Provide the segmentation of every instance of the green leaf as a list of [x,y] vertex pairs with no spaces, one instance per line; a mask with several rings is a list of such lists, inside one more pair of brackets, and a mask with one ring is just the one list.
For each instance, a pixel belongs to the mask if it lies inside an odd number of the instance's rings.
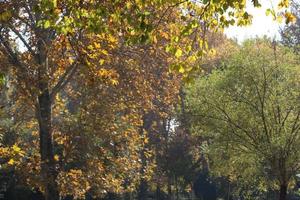
[[44,23],[44,28],[46,29],[50,27],[51,25],[50,21],[48,20],[47,19]]
[[270,8],[268,8],[265,13],[267,15],[265,16],[269,16],[272,12]]
[[261,3],[260,5],[259,0],[252,0],[252,2],[255,8],[256,7],[261,7]]
[[4,74],[0,74],[0,85],[3,85],[5,82],[5,75]]

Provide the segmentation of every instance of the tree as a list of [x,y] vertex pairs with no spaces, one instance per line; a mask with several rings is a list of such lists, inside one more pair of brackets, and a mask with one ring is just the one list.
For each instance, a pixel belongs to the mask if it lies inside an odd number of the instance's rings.
[[[53,153],[58,176],[56,180],[61,196],[72,195],[77,198],[89,192],[96,196],[108,192],[123,192],[125,188],[132,190],[140,177],[140,157],[138,153],[143,147],[149,137],[147,132],[140,134],[140,123],[144,114],[153,109],[159,115],[165,115],[168,111],[176,94],[176,86],[179,80],[178,76],[168,70],[170,55],[165,53],[163,46],[158,42],[152,45],[126,46],[118,43],[118,39],[123,41],[124,37],[118,38],[104,34],[87,35],[81,36],[86,48],[80,57],[85,59],[85,65],[81,67],[55,97],[52,106],[52,115]],[[11,70],[12,79],[11,84],[16,84],[15,91],[18,95],[13,98],[19,100],[9,112],[17,110],[12,116],[22,115],[20,122],[26,124],[32,128],[24,126],[21,128],[28,129],[26,133],[30,138],[20,138],[19,142],[27,153],[28,162],[18,169],[26,171],[27,176],[22,176],[23,180],[29,180],[30,184],[37,187],[41,187],[38,147],[38,132],[37,123],[33,118],[33,111],[31,102],[22,101],[25,96],[18,87],[18,80],[14,79],[17,74]],[[74,57],[70,58],[73,52],[68,51],[71,45],[67,38],[62,36],[51,43],[57,51],[51,51],[48,56],[59,69],[50,72],[54,82],[59,80],[61,72],[70,65],[74,63]],[[143,176],[149,176],[147,165]],[[25,112],[20,112],[19,107],[26,107]],[[22,122],[25,115],[30,117]],[[158,40],[164,42],[165,36],[161,36],[164,40]],[[70,53],[67,57],[61,56]]]
[[[88,44],[93,41],[88,37],[101,39],[101,44],[110,43],[109,39],[114,38],[119,46],[132,45],[155,42],[158,27],[162,29],[170,14],[177,14],[177,23],[173,23],[173,28],[168,31],[168,51],[174,55],[174,60],[184,58],[190,62],[195,62],[198,57],[203,57],[206,53],[205,30],[222,28],[236,22],[241,26],[250,22],[251,16],[245,11],[246,3],[237,0],[227,1],[203,1],[199,2],[174,0],[170,1],[153,0],[148,2],[139,0],[131,1],[124,0],[118,1],[97,1],[65,0],[61,1],[53,0],[35,0],[31,1],[25,0],[6,0],[0,2],[0,19],[1,23],[0,34],[1,52],[10,60],[10,65],[2,67],[11,69],[11,74],[17,95],[17,102],[28,107],[24,111],[33,123],[37,122],[38,127],[40,162],[43,189],[47,200],[54,200],[60,198],[56,179],[58,175],[54,152],[53,129],[53,111],[58,95],[81,70],[85,70],[90,64],[87,60],[95,54],[95,50],[108,60],[113,57],[105,57],[106,52],[96,43]],[[185,67],[186,62],[181,62],[172,68],[181,73],[188,74],[198,67]],[[183,40],[184,36],[193,35],[193,40]],[[186,46],[183,50],[183,45],[178,45],[179,40],[184,41]],[[258,0],[252,0],[254,6],[259,6]],[[88,77],[88,72],[84,77],[79,77],[84,79]],[[101,64],[106,59],[100,59]],[[228,16],[226,11],[231,10]],[[203,34],[195,34],[202,31]]]
[[300,155],[298,150],[300,121],[299,93],[299,63],[296,56],[282,46],[276,46],[268,41],[258,39],[245,42],[238,53],[225,60],[223,65],[219,65],[219,70],[215,70],[211,74],[196,81],[195,85],[188,87],[187,92],[187,106],[192,118],[192,131],[199,136],[206,138],[206,143],[207,155],[210,160],[210,167],[216,174],[227,177],[232,181],[248,182],[257,181],[258,187],[263,190],[273,188],[279,190],[279,200],[286,200],[288,186],[299,171],[299,163]]

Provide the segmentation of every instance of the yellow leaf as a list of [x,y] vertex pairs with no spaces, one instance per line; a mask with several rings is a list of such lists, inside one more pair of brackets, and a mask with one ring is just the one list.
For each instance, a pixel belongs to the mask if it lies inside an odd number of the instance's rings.
[[144,143],[147,144],[149,141],[147,137],[144,139]]
[[177,49],[175,53],[175,56],[178,58],[182,56],[182,50],[181,49]]
[[12,150],[13,148],[14,152],[18,153],[19,152],[22,150],[16,145],[13,145]]
[[278,5],[279,8],[288,8],[289,6],[289,0],[281,0]]
[[184,73],[185,71],[184,67],[181,65],[179,67],[179,73]]
[[74,59],[70,57],[68,59],[70,64],[73,64],[74,63]]
[[105,54],[103,55],[108,55],[108,51],[106,50],[101,50],[101,53]]
[[132,5],[132,3],[131,2],[127,2],[126,5],[127,9],[131,9]]
[[283,21],[283,16],[278,16],[277,19],[276,19],[278,23],[282,23]]
[[117,85],[118,83],[118,81],[114,79],[112,79],[111,82],[113,85]]
[[55,154],[54,156],[54,160],[57,161],[59,161],[59,155]]
[[195,62],[197,59],[198,58],[194,55],[193,55],[189,57],[190,62]]
[[94,44],[95,48],[100,49],[101,47],[102,46],[98,43],[94,42]]
[[105,61],[104,59],[100,59],[99,62],[100,65],[103,65]]
[[13,159],[10,159],[8,162],[9,165],[13,165],[15,163]]
[[293,23],[297,22],[296,21],[296,18],[292,13],[288,12],[286,12],[285,15],[286,20],[286,24]]
[[89,45],[86,47],[90,50],[93,50],[94,48],[94,46],[93,45]]

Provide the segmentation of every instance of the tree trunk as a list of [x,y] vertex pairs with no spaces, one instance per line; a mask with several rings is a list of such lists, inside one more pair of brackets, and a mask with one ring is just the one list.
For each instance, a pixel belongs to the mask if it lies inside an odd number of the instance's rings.
[[127,192],[123,195],[125,196],[121,199],[126,200],[131,200],[132,199],[131,196],[132,196],[131,192]]
[[172,200],[172,192],[171,179],[172,178],[168,177],[168,188],[167,186],[168,194],[168,200]]
[[279,200],[286,200],[287,198],[287,185],[286,184],[282,184],[280,187]]
[[228,189],[227,196],[227,200],[230,200],[231,194],[231,192],[230,181],[228,181]]
[[[148,189],[148,185],[146,180],[142,177],[140,181],[140,184],[138,190],[137,199],[140,200],[145,200],[147,197]],[[140,153],[141,157],[142,164],[141,169],[141,174],[144,175],[145,170],[147,166],[146,165],[145,149],[142,149]],[[143,128],[142,127],[141,132],[143,132]]]
[[45,200],[59,200],[59,196],[58,187],[56,181],[57,174],[55,166],[54,156],[53,149],[52,124],[52,108],[51,110],[52,103],[50,94],[49,89],[48,64],[47,45],[50,43],[47,43],[48,39],[48,34],[47,30],[37,29],[36,35],[39,39],[37,42],[37,48],[38,52],[37,56],[38,70],[38,80],[39,92],[38,98],[37,117],[39,125],[40,150],[41,160],[41,175],[45,192]]
[[51,101],[48,89],[45,89],[38,98],[39,103],[38,114],[39,129],[40,143],[41,165],[41,173],[44,185],[45,193],[45,200],[59,200],[59,195],[57,187],[56,178],[57,174],[56,172],[53,151],[53,143],[51,126]]
[[175,184],[176,196],[176,200],[179,200],[179,194],[178,181],[177,177],[175,175]]
[[139,186],[138,195],[137,199],[140,200],[146,200],[147,198],[148,189],[148,185],[146,180],[142,178],[142,179]]
[[156,183],[156,200],[160,200],[160,194],[161,192],[160,187],[158,183]]

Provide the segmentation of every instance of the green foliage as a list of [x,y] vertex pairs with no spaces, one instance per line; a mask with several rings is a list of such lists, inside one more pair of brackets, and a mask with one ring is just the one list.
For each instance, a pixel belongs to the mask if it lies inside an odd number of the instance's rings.
[[0,73],[0,86],[4,84],[5,82],[5,74]]
[[232,181],[238,181],[242,183],[250,183],[258,185],[259,191],[265,191],[271,189],[278,189],[279,185],[288,184],[292,177],[298,173],[300,156],[298,149],[300,142],[299,134],[300,122],[300,109],[298,101],[300,94],[299,87],[300,67],[295,55],[288,50],[280,46],[275,47],[271,42],[263,40],[246,41],[239,51],[221,65],[219,70],[216,70],[211,74],[196,81],[196,84],[188,88],[188,96],[187,105],[192,116],[192,131],[196,134],[207,139],[209,145],[206,152],[211,160],[211,167],[217,176],[226,176]]
[[[165,26],[167,48],[167,52],[171,53],[174,56],[175,62],[183,62],[179,67],[173,67],[173,70],[183,74],[188,80],[188,76],[199,69],[197,60],[207,56],[209,50],[207,45],[206,30],[217,31],[223,30],[226,27],[236,24],[240,26],[251,24],[252,16],[246,10],[246,1],[234,0],[209,0],[197,2],[193,1],[169,0],[165,1],[157,0],[146,1],[140,0],[129,1],[125,0],[111,1],[103,1],[89,0],[84,2],[77,0],[65,0],[63,1],[49,0],[41,2],[38,8],[45,16],[41,21],[44,28],[51,28],[64,35],[71,35],[81,30],[91,33],[102,34],[110,34],[115,36],[121,36],[125,38],[125,43],[129,45],[156,43],[156,38],[158,34],[158,29]],[[260,7],[260,1],[254,0],[251,3],[256,7]]]

